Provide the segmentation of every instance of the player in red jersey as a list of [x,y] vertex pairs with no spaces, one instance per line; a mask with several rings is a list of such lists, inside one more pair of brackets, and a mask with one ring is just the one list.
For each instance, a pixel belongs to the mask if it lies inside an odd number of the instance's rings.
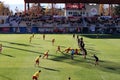
[[42,58],[44,59],[45,57],[48,58],[48,56],[49,50],[45,52]]

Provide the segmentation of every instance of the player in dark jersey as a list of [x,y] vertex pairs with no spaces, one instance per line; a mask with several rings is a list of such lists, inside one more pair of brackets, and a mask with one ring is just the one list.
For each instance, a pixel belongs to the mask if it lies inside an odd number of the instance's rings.
[[95,58],[95,65],[98,65],[99,59],[94,53],[93,57]]
[[75,38],[75,34],[73,34],[73,38]]
[[52,45],[54,46],[55,39],[52,39]]
[[85,59],[86,59],[87,53],[87,51],[84,47],[82,50],[84,58]]
[[0,44],[0,54],[2,51],[2,44]]
[[45,40],[45,34],[43,34],[43,40]]
[[58,51],[61,52],[61,50],[60,46],[58,46],[56,52],[57,54]]

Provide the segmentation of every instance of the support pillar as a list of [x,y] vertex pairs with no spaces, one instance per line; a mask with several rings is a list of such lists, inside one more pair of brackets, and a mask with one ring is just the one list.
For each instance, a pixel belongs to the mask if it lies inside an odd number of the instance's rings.
[[52,15],[54,15],[54,3],[52,3]]
[[40,3],[38,3],[39,8],[40,7]]
[[113,16],[113,4],[111,4],[111,16]]
[[109,3],[109,9],[108,7],[109,11],[108,9],[109,17],[111,14],[111,5]]
[[39,15],[41,11],[40,4],[39,2],[38,5],[37,10],[38,10],[37,12]]
[[24,4],[24,12],[26,15],[26,1]]
[[28,2],[27,6],[28,8],[28,12],[30,8],[29,3]]
[[64,15],[67,16],[67,3],[65,3],[65,11]]

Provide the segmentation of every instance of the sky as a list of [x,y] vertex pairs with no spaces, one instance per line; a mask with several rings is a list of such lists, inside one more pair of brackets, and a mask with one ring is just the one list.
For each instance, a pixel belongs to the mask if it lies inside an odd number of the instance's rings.
[[[0,0],[0,1],[4,2],[4,4],[9,6],[10,10],[13,10],[11,11],[15,12],[16,7],[21,11],[25,10],[24,9],[24,0]],[[64,5],[62,4],[58,4],[57,7],[64,7]],[[47,6],[49,4],[41,4],[41,6]]]
[[[4,2],[4,4],[9,6],[10,10],[12,10],[15,14],[16,10],[15,12],[16,7],[17,7],[19,11],[24,11],[24,0],[0,0],[0,1]],[[64,6],[64,4],[58,4],[57,7],[60,8],[60,7],[63,8]],[[41,4],[41,6],[48,6],[48,4]]]
[[10,10],[13,10],[11,11],[15,12],[15,8],[17,7],[21,10],[24,10],[24,0],[0,0],[0,1],[4,2],[4,4],[9,6]]

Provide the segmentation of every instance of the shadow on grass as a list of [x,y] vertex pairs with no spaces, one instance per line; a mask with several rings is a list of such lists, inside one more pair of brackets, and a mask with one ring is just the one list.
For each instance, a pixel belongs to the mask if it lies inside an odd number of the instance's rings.
[[116,39],[120,39],[120,34],[100,34],[99,33],[98,38],[97,38],[97,34],[83,34],[80,36],[82,36],[95,39]]
[[30,50],[22,49],[14,47],[8,46],[3,46],[3,47],[15,49],[23,51],[35,53],[39,54],[43,54],[42,53]]
[[[43,54],[43,53],[35,51],[23,49],[14,47],[8,46],[2,46],[4,47],[14,49],[24,51],[33,53],[38,54]],[[49,54],[49,56],[53,56],[55,55]]]
[[63,56],[57,56],[54,58],[53,58],[49,60],[58,61],[63,61],[64,63],[64,60],[69,60],[70,59],[70,55],[66,56],[64,56],[68,54],[64,54]]
[[[79,65],[86,68],[92,69],[97,68],[99,70],[106,72],[113,73],[120,74],[120,64],[118,63],[113,62],[109,61],[101,60],[99,61],[99,65],[94,66],[96,65],[94,64],[95,62],[94,58],[88,58],[85,60],[81,59],[83,60],[74,60],[75,62],[74,63],[80,62],[80,64],[73,64],[75,65]],[[80,65],[81,63],[82,61],[82,65]],[[71,64],[72,64],[72,63],[71,62]]]
[[91,56],[94,54],[100,54],[101,52],[97,50],[91,48],[87,48],[88,55],[92,55]]
[[0,74],[0,77],[5,78],[5,80],[13,80],[10,78]]
[[99,70],[106,72],[120,74],[120,63],[116,63],[114,62],[101,60],[99,61],[99,65],[95,66],[94,62],[95,62],[94,58],[93,57],[89,57],[88,55],[87,59],[83,59],[83,56],[77,55],[74,56],[74,60],[72,60],[70,59],[70,55],[66,54],[64,55],[55,57],[50,60],[61,62],[67,63],[72,65],[79,66],[90,69],[94,69],[97,68]]
[[46,70],[54,71],[58,71],[59,73],[59,70],[54,69],[45,67],[39,66],[39,68],[42,68]]
[[114,73],[120,74],[120,64],[118,63],[107,61],[103,61],[105,62],[100,62],[100,65],[98,69],[99,69],[103,71]]
[[1,41],[0,39],[0,42],[3,42],[16,45],[25,46],[32,46],[33,48],[33,46],[28,44],[18,43],[6,41]]
[[10,57],[15,58],[14,56],[6,54],[0,53],[0,55],[2,55]]

